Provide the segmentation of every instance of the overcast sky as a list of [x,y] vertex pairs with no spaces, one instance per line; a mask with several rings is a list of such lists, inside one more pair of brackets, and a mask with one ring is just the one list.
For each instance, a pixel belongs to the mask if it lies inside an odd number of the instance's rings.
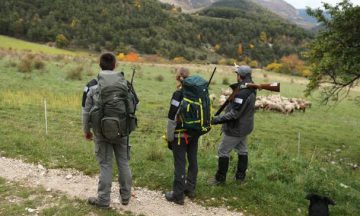
[[[306,6],[308,6],[312,8],[317,8],[323,5],[322,4],[321,2],[331,3],[330,4],[334,5],[339,2],[341,2],[341,0],[284,0],[294,6],[295,8],[299,9],[306,8]],[[355,5],[360,5],[360,0],[349,0]]]

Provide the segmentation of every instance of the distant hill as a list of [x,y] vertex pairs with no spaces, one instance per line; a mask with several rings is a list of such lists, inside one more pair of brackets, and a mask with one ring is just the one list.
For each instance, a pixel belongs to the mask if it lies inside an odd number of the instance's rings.
[[43,43],[54,42],[60,47],[83,48],[96,51],[109,50],[126,53],[130,51],[134,51],[144,54],[155,54],[171,59],[178,57],[183,57],[189,61],[196,60],[211,62],[219,62],[221,56],[239,61],[246,59],[256,60],[264,65],[291,53],[297,53],[301,51],[304,44],[312,35],[302,29],[288,23],[257,5],[247,0],[226,0],[216,3],[211,7],[192,14],[181,13],[176,7],[153,0],[96,0],[92,1],[82,0],[74,0],[70,3],[65,0],[29,0],[1,0],[0,5],[0,34]]
[[[308,17],[304,15],[303,11],[299,11],[287,2],[283,0],[246,0],[252,2],[253,2],[267,9],[285,19],[304,28],[309,29],[314,28],[316,23]],[[222,0],[159,0],[162,2],[172,4],[180,7],[186,12],[192,12],[203,9],[210,6],[214,3],[224,1]]]
[[307,16],[305,20],[304,18],[305,16],[299,14],[299,11],[294,7],[285,1],[283,0],[250,0],[266,8],[285,19],[302,27],[308,29],[315,27],[315,23],[312,21],[308,21],[309,16],[308,18]]

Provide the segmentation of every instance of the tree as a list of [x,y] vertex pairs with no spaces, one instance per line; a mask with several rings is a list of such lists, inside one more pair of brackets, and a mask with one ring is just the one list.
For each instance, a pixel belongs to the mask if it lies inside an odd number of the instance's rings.
[[[310,82],[307,87],[306,94],[308,95],[322,84],[325,84],[322,93],[324,103],[328,103],[331,98],[337,100],[343,97],[346,97],[351,88],[357,85],[360,79],[360,30],[359,26],[360,14],[360,7],[352,5],[348,0],[344,0],[335,6],[323,2],[325,10],[308,8],[307,13],[315,18],[322,24],[322,28],[318,33],[316,37],[310,44],[310,50],[307,57],[311,66],[312,73],[309,78]],[[326,13],[331,16],[326,16]]]

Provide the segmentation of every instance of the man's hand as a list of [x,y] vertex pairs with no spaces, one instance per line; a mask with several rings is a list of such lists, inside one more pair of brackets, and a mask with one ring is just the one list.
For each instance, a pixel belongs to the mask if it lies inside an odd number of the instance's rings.
[[85,139],[89,141],[93,140],[93,136],[92,132],[85,132]]
[[211,125],[214,125],[219,124],[219,121],[217,117],[213,118],[211,121]]

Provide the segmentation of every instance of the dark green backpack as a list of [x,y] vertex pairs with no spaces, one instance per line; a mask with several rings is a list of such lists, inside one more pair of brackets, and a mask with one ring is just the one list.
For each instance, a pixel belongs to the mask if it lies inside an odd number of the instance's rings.
[[210,120],[211,116],[210,111],[211,106],[210,101],[208,90],[208,82],[201,77],[194,75],[196,76],[191,76],[183,80],[182,84],[183,98],[180,105],[180,109],[179,113],[183,128],[190,134],[197,135],[202,135],[210,131],[211,127],[210,124]]
[[137,121],[135,114],[135,107],[133,99],[124,76],[120,73],[101,72],[98,77],[98,86],[96,95],[93,97],[94,101],[94,105],[90,112],[90,120],[96,136],[100,136],[110,140],[120,137],[128,136],[136,127]]

